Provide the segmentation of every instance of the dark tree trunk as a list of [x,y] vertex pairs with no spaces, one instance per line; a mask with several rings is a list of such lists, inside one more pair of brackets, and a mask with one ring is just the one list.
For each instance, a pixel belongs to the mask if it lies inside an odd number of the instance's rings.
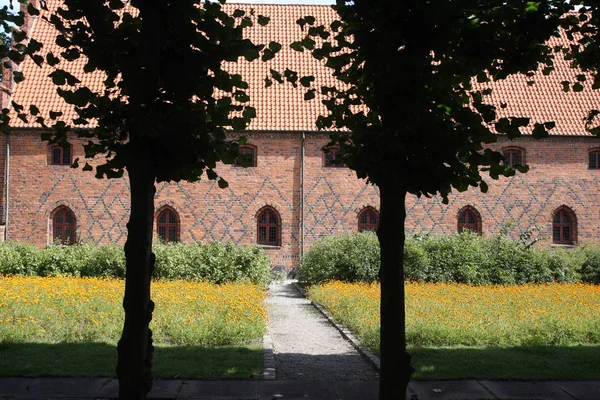
[[126,267],[126,278],[123,305],[125,312],[125,320],[122,335],[118,345],[118,357],[117,372],[119,383],[119,398],[124,400],[145,399],[152,386],[152,360],[153,354],[152,333],[149,327],[154,305],[150,297],[150,285],[152,272],[154,268],[155,257],[152,251],[152,243],[154,208],[155,179],[149,167],[142,162],[128,167],[131,197],[131,212],[130,219],[127,225],[128,237],[125,245]]
[[380,223],[377,233],[380,245],[381,253],[380,279],[381,283],[380,324],[380,356],[381,366],[380,373],[379,400],[390,400],[405,399],[408,384],[413,371],[410,362],[410,356],[406,351],[404,271],[403,258],[405,235],[404,230],[406,213],[405,206],[406,191],[395,184],[391,184],[389,188],[380,186]]

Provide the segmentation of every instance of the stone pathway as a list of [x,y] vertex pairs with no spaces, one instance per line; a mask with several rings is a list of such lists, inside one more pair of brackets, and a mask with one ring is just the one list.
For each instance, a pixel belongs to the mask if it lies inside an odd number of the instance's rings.
[[327,320],[288,280],[281,284],[273,284],[270,288],[270,293],[268,298],[269,330],[273,345],[275,360],[276,379],[282,380],[335,381],[374,381],[378,379],[377,372]]

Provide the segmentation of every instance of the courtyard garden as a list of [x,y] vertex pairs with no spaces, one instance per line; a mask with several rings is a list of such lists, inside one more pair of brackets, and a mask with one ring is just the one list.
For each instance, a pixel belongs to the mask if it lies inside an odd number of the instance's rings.
[[[587,245],[568,250],[545,248],[499,236],[488,238],[465,234],[448,236],[420,235],[408,238],[405,251],[407,319],[407,339],[417,379],[483,378],[488,379],[600,379],[600,287],[598,283],[599,245]],[[85,245],[37,247],[11,243],[0,245],[0,376],[114,376],[116,345],[122,330],[123,313],[121,304],[124,287],[124,259],[122,247]],[[152,295],[156,307],[151,325],[155,347],[155,376],[160,378],[245,379],[262,376],[262,336],[266,331],[267,315],[264,302],[271,277],[269,259],[260,248],[217,244],[171,244],[154,246],[157,259]],[[336,321],[353,330],[363,346],[379,352],[379,286],[377,276],[379,254],[376,236],[370,232],[324,239],[312,247],[298,272],[311,298],[325,307]]]
[[[600,379],[600,319],[600,245],[588,244],[566,249],[540,246],[527,233],[514,240],[505,234],[485,238],[471,233],[444,236],[424,234],[407,237],[404,254],[406,283],[406,327],[408,348],[413,357],[416,379],[447,379],[470,378],[497,379]],[[307,254],[299,271],[300,281],[307,287],[310,298],[324,306],[336,321],[352,330],[364,346],[377,354],[379,350],[379,310],[380,288],[378,283],[379,249],[376,234],[367,232],[326,238],[314,245]]]

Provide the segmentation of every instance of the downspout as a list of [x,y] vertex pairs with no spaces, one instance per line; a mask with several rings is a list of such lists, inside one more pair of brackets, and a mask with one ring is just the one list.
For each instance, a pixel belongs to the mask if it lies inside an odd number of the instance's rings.
[[10,170],[10,134],[6,134],[6,161],[5,168],[6,166],[5,181],[5,205],[4,203],[5,209],[5,229],[4,240],[8,242],[9,214],[9,192]]
[[306,137],[304,131],[302,131],[301,142],[301,232],[300,239],[301,243],[300,254],[300,261],[302,261],[304,254],[304,248],[305,226],[305,199],[304,188],[305,150],[305,141]]

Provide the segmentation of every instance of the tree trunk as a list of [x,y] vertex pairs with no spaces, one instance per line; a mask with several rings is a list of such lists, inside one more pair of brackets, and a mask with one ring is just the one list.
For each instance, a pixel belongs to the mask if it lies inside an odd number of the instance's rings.
[[128,237],[125,245],[126,267],[126,278],[123,305],[125,312],[125,320],[121,338],[118,344],[118,355],[117,374],[119,382],[119,398],[130,400],[145,399],[152,386],[152,360],[153,354],[152,333],[149,327],[154,306],[150,296],[151,275],[154,268],[155,257],[152,251],[152,242],[154,209],[155,179],[149,168],[142,162],[128,167],[131,197],[131,210],[130,219],[127,225]]
[[405,399],[408,385],[413,370],[410,364],[410,356],[406,351],[405,312],[405,297],[403,255],[405,238],[404,230],[406,213],[405,208],[405,202],[407,191],[392,183],[389,188],[380,186],[380,224],[377,231],[381,252],[380,281],[381,285],[380,320],[380,356],[381,366],[380,373],[379,400],[392,400]]

